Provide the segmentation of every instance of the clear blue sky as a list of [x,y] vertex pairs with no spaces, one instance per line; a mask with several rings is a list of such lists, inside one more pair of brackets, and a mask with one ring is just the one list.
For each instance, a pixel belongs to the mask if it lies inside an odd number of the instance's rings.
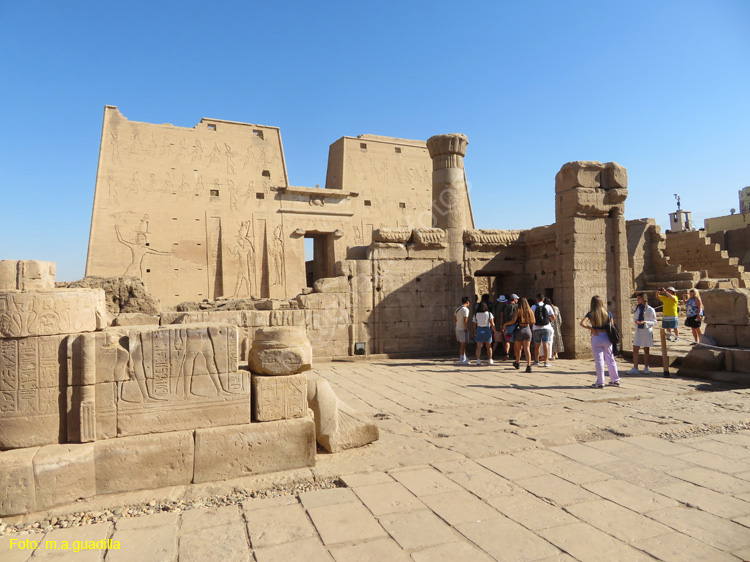
[[554,222],[554,176],[563,163],[573,160],[615,161],[628,168],[630,184],[626,218],[655,217],[663,228],[677,192],[696,219],[725,214],[737,204],[737,190],[750,183],[750,8],[748,0],[448,2],[386,1],[375,2],[137,1],[132,2],[0,0],[0,110],[4,114],[0,143],[3,211],[0,223],[0,259],[44,259],[58,262],[58,281],[83,277],[104,104],[116,105],[131,120],[192,127],[202,116],[280,126],[291,184],[305,186],[324,185],[329,144],[341,136],[368,133],[424,140],[437,133],[464,132],[470,141],[466,164],[478,228],[526,228]]

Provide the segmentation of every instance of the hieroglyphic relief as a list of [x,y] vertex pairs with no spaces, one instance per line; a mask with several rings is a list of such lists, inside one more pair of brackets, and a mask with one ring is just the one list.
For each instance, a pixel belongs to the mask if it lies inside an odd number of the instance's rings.
[[118,241],[129,249],[131,253],[131,262],[122,275],[143,278],[143,262],[146,255],[171,255],[171,252],[167,252],[154,249],[147,246],[148,240],[146,233],[139,230],[136,232],[134,241],[130,241],[124,238],[120,230],[120,225],[116,223],[115,228]]
[[275,286],[284,284],[284,247],[282,226],[280,225],[274,229],[272,245],[270,249],[272,268],[273,266],[273,278],[271,284]]
[[0,292],[0,337],[22,337],[93,331],[99,328],[104,321],[105,309],[103,289],[61,289],[47,292]]
[[307,378],[304,373],[290,376],[260,376],[254,375],[252,379],[254,397],[254,421],[271,421],[301,417],[307,414]]
[[[233,297],[237,298],[243,295],[252,296],[255,286],[254,280],[255,262],[255,246],[251,237],[250,232],[252,225],[252,220],[241,222],[234,246],[228,249],[229,253],[237,258],[237,277]],[[245,292],[241,293],[242,286],[245,285]]]

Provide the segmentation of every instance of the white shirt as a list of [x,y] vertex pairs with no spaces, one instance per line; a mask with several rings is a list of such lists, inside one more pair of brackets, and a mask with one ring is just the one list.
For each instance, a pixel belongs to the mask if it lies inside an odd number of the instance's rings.
[[[539,326],[535,324],[533,326],[533,331],[544,329],[552,331],[553,330],[552,323],[552,318],[555,314],[554,309],[549,305],[545,305],[548,315],[550,319],[550,323],[543,326]],[[538,305],[533,305],[531,308],[532,313],[533,311],[534,313]]]
[[470,314],[469,308],[465,306],[460,306],[456,311],[455,316],[455,326],[456,330],[466,330],[466,325],[463,319],[468,319]]
[[494,318],[491,312],[477,312],[474,318],[474,322],[479,327],[485,328],[490,326],[490,319]]

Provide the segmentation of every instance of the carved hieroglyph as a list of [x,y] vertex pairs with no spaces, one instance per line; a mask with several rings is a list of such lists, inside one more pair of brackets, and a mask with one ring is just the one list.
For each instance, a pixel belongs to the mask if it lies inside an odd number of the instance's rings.
[[101,289],[59,289],[51,291],[38,291],[28,292],[6,291],[0,292],[0,338],[6,338],[60,334],[93,331],[103,329],[106,324],[105,292]]
[[249,356],[249,365],[252,372],[263,375],[291,375],[310,369],[312,364],[312,349],[303,326],[276,326],[265,328],[257,328]]
[[270,376],[252,375],[253,401],[253,420],[259,422],[263,422],[303,417],[307,415],[307,379],[305,373],[295,375],[281,376]]
[[27,291],[40,290],[53,290],[55,287],[55,277],[56,265],[54,262],[50,262],[35,260],[0,260],[0,291],[13,290]]
[[58,442],[60,431],[60,411],[59,402],[62,385],[61,376],[65,356],[61,354],[62,336],[33,337],[0,339],[0,449],[34,446]]

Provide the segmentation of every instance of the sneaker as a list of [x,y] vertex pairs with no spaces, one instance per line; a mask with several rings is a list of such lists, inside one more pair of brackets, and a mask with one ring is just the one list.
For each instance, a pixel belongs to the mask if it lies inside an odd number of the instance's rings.
[[673,340],[673,341],[678,342],[676,341],[680,341],[680,338],[676,336],[675,336]]
[[481,360],[477,359],[476,361],[476,365],[479,366],[481,366],[482,362],[481,364]]
[[602,384],[595,383],[590,386],[593,388],[603,389],[604,387],[604,385]]
[[537,361],[533,361],[532,364],[534,366],[538,366],[539,364],[539,362]]
[[[630,370],[626,372],[626,374],[631,375],[636,375],[640,373],[639,369],[635,368],[631,368]],[[645,370],[644,372],[646,372]]]
[[464,365],[469,364],[469,363],[468,359],[462,359],[459,361],[459,365]]
[[608,384],[608,386],[611,386],[620,387],[620,381],[618,380],[616,381],[610,381]]
[[527,373],[531,373],[532,371],[531,365],[527,365],[526,370],[525,372]]
[[488,363],[491,365],[494,364],[494,360],[493,359],[489,359]]
[[545,362],[544,365],[544,367],[551,367],[551,363],[549,362]]
[[645,373],[643,374],[651,374],[651,372],[648,367],[645,367],[643,372]]
[[518,370],[520,367],[520,366],[519,362],[515,361],[513,364],[513,367]]

